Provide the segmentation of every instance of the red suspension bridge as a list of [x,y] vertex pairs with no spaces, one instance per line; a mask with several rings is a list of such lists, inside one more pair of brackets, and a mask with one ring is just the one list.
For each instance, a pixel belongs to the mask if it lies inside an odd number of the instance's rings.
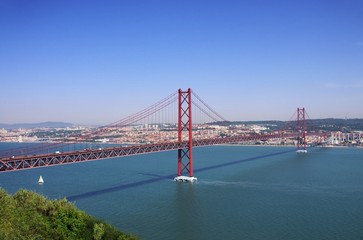
[[[294,139],[299,152],[306,152],[307,144],[307,136],[316,136],[316,140],[326,134],[309,131],[307,125],[305,108],[298,108],[296,112],[296,120],[292,121],[282,130],[263,133],[252,132],[219,136],[209,136],[208,126],[216,123],[228,125],[228,121],[219,114],[190,89],[185,91],[179,90],[160,101],[145,109],[130,116],[108,125],[100,127],[86,133],[80,133],[69,136],[62,141],[39,144],[35,146],[4,150],[0,152],[0,171],[10,171],[28,169],[96,160],[165,151],[177,150],[177,175],[176,180],[194,181],[193,147],[233,143],[263,141],[274,139]],[[127,129],[135,129],[145,138],[152,136],[151,141],[140,140],[140,144],[113,146],[94,149],[75,147],[81,143],[102,140],[101,136],[125,136],[125,140],[131,136]],[[152,128],[140,129],[148,125],[157,126],[164,125],[163,129],[158,131]],[[157,136],[156,132],[168,132],[161,136]],[[63,152],[58,149],[69,149]],[[188,176],[183,176],[184,172]]]

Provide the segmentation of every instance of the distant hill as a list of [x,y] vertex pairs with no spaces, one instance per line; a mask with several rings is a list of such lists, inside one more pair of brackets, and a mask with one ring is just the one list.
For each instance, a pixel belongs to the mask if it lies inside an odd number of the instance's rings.
[[[307,125],[310,129],[312,125],[315,130],[338,131],[346,132],[355,131],[363,131],[363,119],[342,119],[328,118],[326,119],[307,119]],[[250,125],[254,124],[267,126],[269,129],[274,130],[284,129],[287,125],[292,127],[295,126],[287,121],[276,121],[272,120],[270,121],[244,121],[224,122],[220,122],[217,124],[224,125],[228,125],[233,124],[231,125],[243,124]]]
[[[307,120],[307,125],[310,129],[312,125],[315,130],[338,131],[346,132],[355,131],[363,131],[363,119],[342,119],[329,118],[325,119],[311,119]],[[72,123],[58,122],[44,122],[40,123],[26,123],[8,124],[4,124],[0,123],[0,128],[11,129],[17,129],[21,128],[25,129],[38,128],[60,128],[73,127],[78,126]],[[271,130],[278,130],[286,128],[287,126],[294,127],[295,124],[287,121],[265,120],[267,121],[244,121],[222,122],[216,122],[212,124],[223,125],[227,126],[230,125],[235,125],[240,124],[253,125],[253,124],[266,126]]]
[[15,129],[22,128],[26,129],[37,128],[60,128],[71,127],[75,126],[75,125],[71,123],[59,122],[43,122],[41,123],[24,123],[8,124],[4,124],[0,123],[0,128],[11,129]]

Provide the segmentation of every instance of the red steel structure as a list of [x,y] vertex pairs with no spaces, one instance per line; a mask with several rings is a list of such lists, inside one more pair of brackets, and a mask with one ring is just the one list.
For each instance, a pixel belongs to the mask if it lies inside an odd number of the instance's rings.
[[298,150],[301,149],[306,150],[307,146],[306,145],[306,115],[305,108],[297,108],[297,131],[299,135],[298,136],[297,146]]
[[183,131],[187,132],[188,138],[188,145],[184,148],[178,148],[178,176],[182,176],[184,169],[188,172],[190,177],[193,177],[194,173],[193,172],[193,145],[192,126],[193,128],[192,121],[192,90],[189,88],[186,92],[179,89],[178,94],[178,144],[182,143],[183,139]]
[[[37,147],[22,150],[22,155],[10,155],[11,151],[5,152],[6,155],[0,155],[0,171],[9,171],[51,166],[55,165],[97,160],[103,159],[165,151],[178,150],[178,177],[182,177],[183,172],[187,172],[190,178],[194,178],[193,153],[193,147],[205,146],[218,144],[235,143],[247,141],[265,141],[269,139],[278,139],[283,138],[298,139],[297,145],[298,149],[306,150],[306,136],[311,134],[306,132],[306,113],[305,108],[297,108],[297,131],[293,133],[291,132],[253,133],[197,140],[193,140],[192,104],[203,113],[208,114],[205,110],[192,101],[192,89],[184,91],[179,88],[178,92],[164,99],[158,103],[123,120],[116,123],[117,126],[122,126],[126,122],[133,123],[137,120],[150,115],[169,105],[174,101],[178,100],[178,124],[177,128],[178,134],[178,141],[174,141],[151,144],[145,144],[130,146],[108,147],[100,149],[91,149],[77,150],[65,152],[44,153],[38,153],[37,150],[45,150],[60,146],[63,143],[51,143],[45,147]],[[208,106],[196,95],[193,95],[208,109],[215,113],[212,109]],[[96,134],[104,129],[95,130]],[[310,135],[315,135],[318,133],[313,133]]]
[[[18,156],[7,158],[0,158],[0,171],[8,171],[30,169],[40,167],[45,167],[63,164],[67,164],[112,158],[135,155],[146,154],[150,153],[183,149],[189,149],[190,146],[198,147],[214,145],[218,144],[235,143],[247,141],[255,141],[281,138],[281,133],[268,133],[266,134],[253,134],[229,137],[198,140],[194,140],[191,146],[189,140],[180,142],[165,142],[157,144],[143,144],[143,145],[112,147],[100,149],[90,149],[77,151],[63,152],[64,153],[39,154],[31,156]],[[284,134],[284,138],[297,138],[297,133]],[[190,164],[187,163],[183,165],[188,165],[190,170]]]

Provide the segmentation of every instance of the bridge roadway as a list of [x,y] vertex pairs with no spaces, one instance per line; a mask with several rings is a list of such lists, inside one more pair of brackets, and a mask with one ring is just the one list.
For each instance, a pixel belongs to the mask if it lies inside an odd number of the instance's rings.
[[[91,149],[76,151],[47,154],[41,154],[29,156],[19,156],[3,158],[0,158],[0,172],[7,171],[21,170],[65,164],[81,162],[126,156],[143,154],[180,149],[184,149],[188,147],[189,141],[184,141],[180,142],[166,142],[155,144],[147,144],[122,147],[114,147],[99,149]],[[270,134],[253,134],[245,136],[238,136],[197,140],[193,140],[193,147],[206,146],[211,145],[233,143],[264,140],[282,138],[294,138],[299,137],[297,133],[282,134],[272,133]]]

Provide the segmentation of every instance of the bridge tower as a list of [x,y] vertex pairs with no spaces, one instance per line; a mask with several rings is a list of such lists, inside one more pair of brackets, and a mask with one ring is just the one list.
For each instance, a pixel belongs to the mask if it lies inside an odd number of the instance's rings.
[[297,129],[298,133],[297,146],[297,152],[301,153],[305,153],[307,152],[306,139],[306,115],[305,108],[297,108]]
[[[193,182],[198,179],[194,177],[193,158],[193,147],[192,124],[192,90],[189,88],[186,92],[179,89],[178,94],[178,143],[182,146],[183,138],[183,133],[187,133],[184,135],[188,135],[188,143],[186,148],[179,147],[178,152],[178,176],[173,180],[180,181],[189,182]],[[189,173],[189,176],[182,176],[184,169]]]

